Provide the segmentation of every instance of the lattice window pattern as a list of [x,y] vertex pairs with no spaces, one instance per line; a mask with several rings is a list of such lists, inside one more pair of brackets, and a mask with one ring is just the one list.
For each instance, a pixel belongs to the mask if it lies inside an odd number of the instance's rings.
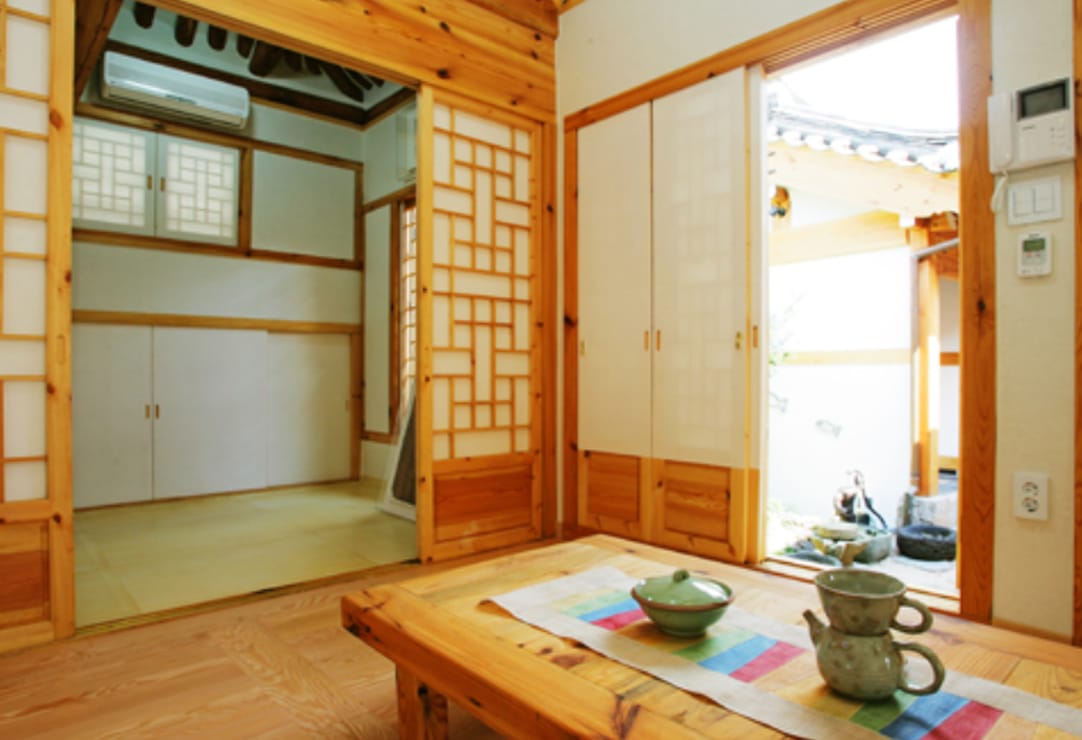
[[434,108],[433,293],[433,456],[434,460],[530,451],[531,444],[532,370],[537,361],[533,344],[535,215],[532,208],[532,136],[528,130],[438,103]]
[[0,152],[3,162],[0,183],[0,503],[46,499],[46,399],[45,322],[48,206],[48,134],[50,62],[50,8],[47,0],[0,0],[0,107]]
[[73,182],[72,189],[73,219],[76,225],[106,224],[139,233],[152,233],[154,228],[150,198],[153,191],[153,167],[151,147],[152,134],[133,129],[117,127],[86,120],[77,120],[73,127]]
[[161,154],[159,160],[163,166],[162,205],[159,209],[159,234],[164,236],[163,230],[171,235],[185,238],[233,244],[236,238],[236,214],[239,155],[238,150],[171,137],[160,137]]

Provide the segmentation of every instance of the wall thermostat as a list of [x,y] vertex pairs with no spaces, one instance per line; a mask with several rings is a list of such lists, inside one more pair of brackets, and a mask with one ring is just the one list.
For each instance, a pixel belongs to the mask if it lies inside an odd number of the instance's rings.
[[1030,232],[1022,235],[1019,240],[1018,261],[1018,274],[1022,277],[1033,277],[1050,274],[1052,270],[1051,237],[1048,232]]

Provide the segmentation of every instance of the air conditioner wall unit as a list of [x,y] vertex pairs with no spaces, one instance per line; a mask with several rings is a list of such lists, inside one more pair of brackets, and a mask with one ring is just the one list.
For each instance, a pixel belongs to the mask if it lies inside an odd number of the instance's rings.
[[101,66],[101,94],[104,100],[136,106],[145,110],[216,126],[239,129],[247,124],[250,108],[248,91],[241,87],[107,50]]

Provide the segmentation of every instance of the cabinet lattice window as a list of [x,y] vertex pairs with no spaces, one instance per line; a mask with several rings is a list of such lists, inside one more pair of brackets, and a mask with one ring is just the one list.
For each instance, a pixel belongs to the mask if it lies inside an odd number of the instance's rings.
[[172,136],[160,135],[131,128],[77,118],[73,131],[73,224],[79,228],[98,229],[228,245],[236,245],[239,171],[239,150]]
[[110,229],[151,235],[154,230],[151,199],[153,180],[152,133],[90,121],[76,120],[73,129],[73,220],[76,225],[107,225]]

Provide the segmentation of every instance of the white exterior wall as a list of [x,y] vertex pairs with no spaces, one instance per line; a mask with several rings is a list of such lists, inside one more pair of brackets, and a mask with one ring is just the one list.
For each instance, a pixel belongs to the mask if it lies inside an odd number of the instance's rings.
[[[996,552],[993,616],[1066,637],[1071,633],[1073,560],[1073,433],[1074,305],[1073,223],[1068,219],[1048,225],[1056,244],[1055,273],[1046,279],[1022,281],[1014,275],[1014,229],[1008,229],[1001,215],[997,227],[997,451]],[[737,0],[681,0],[678,4],[639,0],[590,0],[561,15],[557,52],[558,118],[834,4],[820,1],[776,0],[769,3],[748,3]],[[1072,74],[1071,4],[1068,0],[993,0],[993,74],[999,91]],[[1024,522],[1011,516],[1011,474],[1017,469],[1049,472],[1052,518],[1048,523]],[[1075,203],[1071,165],[1062,164],[1033,171],[1034,178],[1057,174],[1063,178],[1063,203]],[[563,182],[562,154],[558,180]]]

